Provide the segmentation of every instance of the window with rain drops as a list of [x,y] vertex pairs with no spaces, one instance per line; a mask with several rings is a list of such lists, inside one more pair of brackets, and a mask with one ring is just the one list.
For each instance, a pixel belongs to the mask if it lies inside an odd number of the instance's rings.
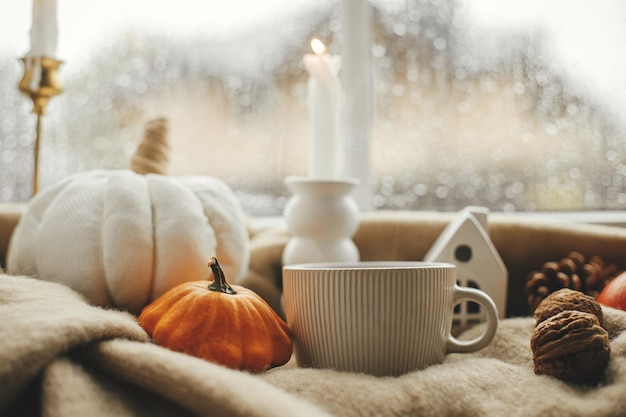
[[[412,210],[457,210],[470,204],[505,212],[621,210],[626,206],[626,29],[626,8],[621,1],[512,1],[504,3],[493,0],[371,0],[371,85],[372,107],[369,171],[370,205],[373,209]],[[66,0],[58,4],[60,76],[64,85],[63,93],[52,99],[42,122],[40,184],[45,187],[72,173],[92,169],[125,169],[148,121],[160,116],[169,119],[170,174],[200,174],[220,177],[233,188],[251,216],[280,215],[288,196],[283,180],[288,175],[306,175],[308,131],[307,108],[307,73],[302,61],[312,37],[321,39],[331,53],[342,54],[341,1],[289,0],[206,2],[195,0],[126,2],[114,0],[100,4]],[[28,49],[30,2],[5,0],[0,25],[0,202],[26,202],[31,194],[35,116],[31,113],[32,103],[16,88],[23,71],[20,59]]]

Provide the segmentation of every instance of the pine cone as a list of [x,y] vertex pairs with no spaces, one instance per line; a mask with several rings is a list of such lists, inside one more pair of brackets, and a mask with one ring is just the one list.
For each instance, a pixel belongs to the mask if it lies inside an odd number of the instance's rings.
[[532,271],[526,279],[525,292],[529,309],[529,313],[533,314],[537,306],[550,294],[562,288],[568,288],[580,291],[595,298],[609,281],[619,272],[614,264],[607,264],[600,256],[593,256],[587,259],[581,253],[574,251],[567,254],[564,258],[557,262],[546,262],[539,271]]

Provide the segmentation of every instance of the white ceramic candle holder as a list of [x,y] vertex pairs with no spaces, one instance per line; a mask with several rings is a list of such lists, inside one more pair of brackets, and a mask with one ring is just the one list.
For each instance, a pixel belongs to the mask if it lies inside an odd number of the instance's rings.
[[327,180],[319,180],[303,177],[291,177],[285,178],[285,183],[294,196],[287,202],[284,211],[284,215],[287,225],[292,236],[285,247],[282,257],[283,265],[302,263],[329,262],[355,262],[360,260],[360,254],[355,244],[351,239],[358,227],[359,208],[350,194],[358,184],[357,179]]

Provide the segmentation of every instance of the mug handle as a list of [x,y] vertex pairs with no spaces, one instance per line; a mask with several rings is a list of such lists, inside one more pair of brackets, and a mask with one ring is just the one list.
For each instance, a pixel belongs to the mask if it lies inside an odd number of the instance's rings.
[[466,300],[474,301],[483,306],[486,312],[487,320],[486,324],[487,328],[480,336],[470,340],[459,340],[451,335],[448,337],[446,353],[471,353],[482,349],[488,345],[492,340],[498,327],[498,313],[497,308],[493,300],[484,292],[477,289],[455,285],[454,290],[453,302],[455,306],[460,302]]

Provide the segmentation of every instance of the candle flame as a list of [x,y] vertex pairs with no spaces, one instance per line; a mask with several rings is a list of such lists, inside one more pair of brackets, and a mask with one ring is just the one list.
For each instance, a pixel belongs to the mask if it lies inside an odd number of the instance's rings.
[[317,38],[313,38],[310,43],[312,49],[315,54],[321,54],[326,53],[327,49],[323,42]]

